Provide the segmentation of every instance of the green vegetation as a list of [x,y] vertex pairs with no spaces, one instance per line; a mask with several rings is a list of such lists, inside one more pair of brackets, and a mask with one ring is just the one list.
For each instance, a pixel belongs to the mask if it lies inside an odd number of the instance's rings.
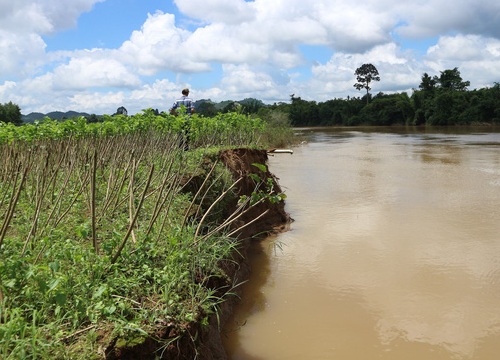
[[190,141],[194,147],[212,146],[220,144],[227,146],[246,144],[260,144],[259,137],[268,130],[266,122],[258,118],[254,118],[238,113],[219,114],[211,118],[201,116],[197,114],[190,116],[175,116],[163,113],[158,115],[150,108],[141,113],[133,116],[119,115],[112,116],[108,115],[103,115],[101,121],[89,123],[85,117],[78,117],[60,122],[49,118],[19,127],[8,123],[0,123],[0,143],[10,143],[17,140],[30,142],[45,139],[85,138],[91,136],[101,136],[124,135],[147,131],[157,131],[161,133],[177,133],[184,132],[189,133]]
[[[241,199],[233,214],[228,213],[228,201],[236,203],[233,177],[218,160],[218,148],[266,146],[273,128],[268,122],[236,113],[221,114],[214,117],[157,115],[151,109],[134,116],[106,116],[103,122],[87,123],[83,117],[59,122],[50,119],[17,127],[10,123],[0,123],[0,321],[0,359],[81,359],[104,358],[110,343],[117,347],[126,347],[152,340],[159,346],[159,355],[184,334],[197,324],[203,327],[235,286],[220,265],[230,263],[239,242],[233,237],[235,218],[253,207],[251,202],[282,201],[285,195],[273,193],[272,184],[268,179],[262,180],[264,192],[256,190],[256,195]],[[189,139],[189,152],[179,145]]]
[[[367,88],[367,94],[362,98],[335,99],[324,102],[307,101],[292,95],[290,104],[277,106],[273,109],[288,112],[292,126],[318,126],[395,125],[459,125],[500,124],[500,84],[496,83],[493,87],[469,91],[470,82],[462,80],[459,70],[455,68],[441,72],[440,76],[430,76],[424,73],[419,89],[414,89],[410,97],[407,93],[384,94],[380,93],[371,98]],[[367,86],[370,82],[358,80],[360,89]]]
[[21,111],[18,105],[15,104],[11,102],[3,104],[0,104],[0,122],[11,123],[15,125],[19,125],[22,124],[22,118]]

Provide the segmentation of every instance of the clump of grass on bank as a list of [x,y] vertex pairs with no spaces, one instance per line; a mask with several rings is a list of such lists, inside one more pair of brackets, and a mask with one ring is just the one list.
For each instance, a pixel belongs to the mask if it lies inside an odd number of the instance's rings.
[[[211,231],[225,220],[216,218],[224,204],[222,194],[230,196],[233,183],[226,169],[215,161],[206,161],[207,157],[214,157],[208,146],[241,146],[258,143],[265,126],[260,120],[250,119],[238,114],[209,120],[205,118],[157,116],[148,112],[134,118],[117,117],[113,123],[85,124],[81,119],[60,125],[50,120],[32,127],[0,128],[0,309],[0,359],[102,358],[111,339],[118,345],[128,346],[155,335],[160,329],[169,328],[174,336],[165,341],[164,346],[181,334],[183,325],[192,322],[206,324],[232,285],[218,266],[221,260],[229,259],[239,243],[223,234],[224,225],[217,231]],[[190,152],[179,146],[185,138],[188,123]]]
[[266,111],[262,111],[261,115],[266,124],[265,129],[260,140],[263,145],[264,143],[266,148],[283,148],[288,146],[297,144],[300,141],[295,137],[289,116],[289,114],[276,110],[268,110]]

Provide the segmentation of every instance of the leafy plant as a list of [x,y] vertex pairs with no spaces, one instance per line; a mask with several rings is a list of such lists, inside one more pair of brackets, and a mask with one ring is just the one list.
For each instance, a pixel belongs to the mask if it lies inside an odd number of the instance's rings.
[[[266,126],[264,122],[239,114],[224,114],[213,118],[173,116],[146,110],[141,114],[130,116],[105,116],[102,122],[88,124],[83,117],[60,122],[49,119],[30,125],[16,126],[0,123],[0,213],[5,214],[0,221],[0,358],[92,358],[105,341],[127,344],[140,342],[168,323],[172,328],[172,337],[159,340],[166,346],[180,336],[185,322],[196,321],[206,325],[208,316],[217,312],[218,306],[231,291],[232,285],[219,264],[230,259],[239,243],[227,230],[239,214],[221,220],[218,212],[236,184],[218,163],[207,167],[207,159],[214,157],[220,147],[255,145]],[[284,195],[273,193],[269,178],[258,195],[271,201],[282,199]],[[179,147],[179,141],[186,126],[190,134],[190,152]],[[188,189],[199,177],[204,179],[197,191]]]

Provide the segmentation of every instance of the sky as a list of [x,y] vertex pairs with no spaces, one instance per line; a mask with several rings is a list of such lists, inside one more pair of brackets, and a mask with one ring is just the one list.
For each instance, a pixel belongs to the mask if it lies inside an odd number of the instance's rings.
[[22,113],[75,110],[95,114],[111,114],[123,105],[131,115],[148,108],[168,110],[183,88],[188,87],[194,100],[209,99],[215,102],[256,98],[266,103],[289,102],[292,94],[305,100],[321,102],[332,99],[365,95],[352,87],[356,81],[355,70],[363,64],[371,63],[378,69],[381,80],[372,84],[372,93],[410,92],[419,86],[423,73],[439,76],[440,72],[457,67],[463,79],[471,82],[470,90],[493,86],[500,78],[500,2],[496,0],[367,0],[355,2],[348,0],[112,0],[0,0],[0,103],[12,102],[20,106]]

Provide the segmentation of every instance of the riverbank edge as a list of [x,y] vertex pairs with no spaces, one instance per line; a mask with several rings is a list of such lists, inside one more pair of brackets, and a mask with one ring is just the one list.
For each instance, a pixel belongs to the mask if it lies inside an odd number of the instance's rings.
[[[246,228],[240,236],[243,240],[239,250],[239,254],[235,254],[239,261],[234,262],[235,267],[232,274],[233,283],[240,284],[248,280],[252,270],[249,260],[248,251],[254,241],[260,241],[273,234],[287,231],[292,220],[290,216],[285,210],[285,201],[274,204],[268,202],[264,203],[245,218],[243,222],[248,223],[267,210],[267,213],[255,223]],[[220,156],[226,166],[232,173],[235,178],[239,177],[248,178],[248,174],[257,174],[263,179],[272,178],[275,192],[282,192],[279,180],[270,170],[268,166],[268,155],[266,150],[236,149],[222,152]],[[213,316],[210,322],[210,330],[208,338],[210,349],[206,349],[200,359],[209,360],[228,359],[222,341],[222,329],[232,314],[234,308],[238,303],[242,288],[237,286],[236,296],[232,296],[223,303],[220,310],[219,317]],[[245,181],[238,189],[238,195],[250,195],[254,189],[254,183],[250,181]],[[266,170],[264,174],[251,164],[255,163],[266,164]]]
[[[286,231],[293,220],[285,210],[285,201],[274,203],[266,200],[253,208],[232,224],[233,229],[239,229],[237,237],[240,241],[238,248],[232,255],[230,259],[225,260],[219,265],[229,280],[222,287],[224,292],[220,296],[225,299],[218,307],[215,313],[209,316],[208,325],[202,325],[200,321],[195,321],[185,324],[183,332],[174,340],[159,353],[157,349],[160,343],[151,337],[144,342],[135,346],[120,348],[116,348],[114,344],[107,349],[106,359],[133,359],[220,360],[228,359],[222,340],[223,335],[222,330],[225,324],[232,314],[241,294],[241,284],[248,280],[251,270],[248,254],[248,250],[253,242],[260,241],[270,235]],[[255,182],[250,175],[254,174],[264,181],[271,178],[275,194],[282,192],[278,179],[270,171],[268,167],[268,154],[266,150],[243,148],[225,150],[219,151],[218,158],[232,174],[234,181],[241,179],[235,189],[236,196],[227,206],[227,217],[231,214],[237,206],[237,202],[240,196],[250,196],[255,190]],[[163,340],[170,338],[169,329],[165,329]],[[265,165],[265,171],[258,167],[252,164]]]

